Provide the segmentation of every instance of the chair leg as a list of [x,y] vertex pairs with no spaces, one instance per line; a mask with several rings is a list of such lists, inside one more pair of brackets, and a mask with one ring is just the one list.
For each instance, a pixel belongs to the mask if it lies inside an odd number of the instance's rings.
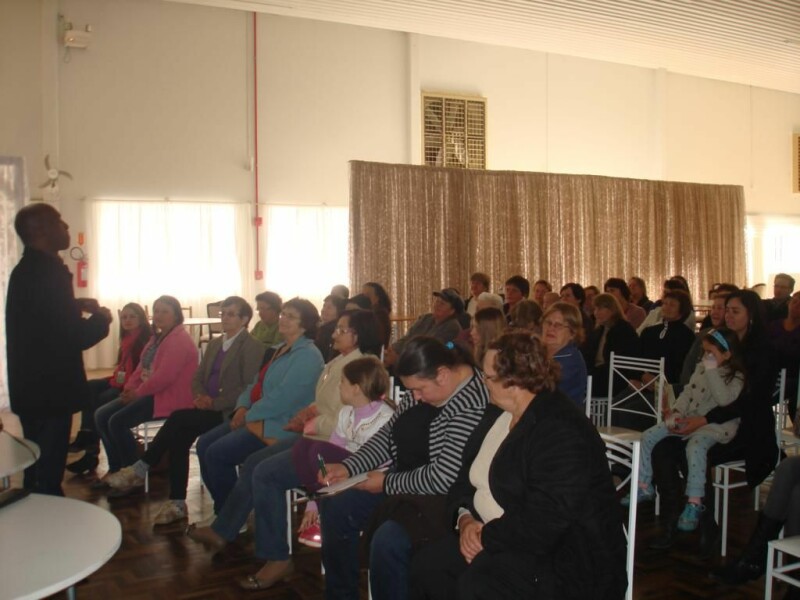
[[775,550],[772,544],[768,544],[767,557],[767,568],[765,582],[765,594],[764,596],[765,600],[771,600],[772,596],[774,555]]
[[725,469],[724,480],[724,490],[722,503],[721,540],[721,556],[726,557],[727,545],[728,512],[729,506],[729,495],[730,473],[730,469]]

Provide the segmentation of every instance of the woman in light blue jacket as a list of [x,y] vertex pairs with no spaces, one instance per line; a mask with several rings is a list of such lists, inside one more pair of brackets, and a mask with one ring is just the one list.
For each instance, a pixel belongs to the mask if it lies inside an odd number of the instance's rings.
[[237,480],[236,467],[253,453],[268,447],[271,453],[278,453],[292,446],[299,436],[284,429],[291,417],[314,401],[316,383],[323,368],[323,358],[313,342],[319,317],[317,309],[307,300],[295,298],[284,303],[280,315],[279,330],[285,341],[267,352],[265,362],[253,383],[240,395],[230,420],[209,431],[198,439],[197,448],[202,478],[213,498],[215,513],[219,513]]

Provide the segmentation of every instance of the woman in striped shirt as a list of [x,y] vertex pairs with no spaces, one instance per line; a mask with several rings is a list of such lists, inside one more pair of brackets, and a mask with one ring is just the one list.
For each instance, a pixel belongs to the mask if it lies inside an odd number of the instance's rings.
[[[480,372],[473,367],[470,356],[458,348],[429,337],[418,337],[409,341],[398,360],[396,372],[410,393],[400,404],[390,421],[355,453],[340,464],[327,465],[327,475],[320,474],[320,480],[332,484],[363,473],[368,477],[354,488],[321,501],[322,557],[326,573],[326,598],[358,598],[359,557],[358,550],[361,531],[366,529],[364,539],[369,545],[369,563],[372,594],[375,599],[408,597],[408,568],[413,551],[447,532],[441,524],[447,494],[461,467],[463,447],[482,416],[488,401],[488,392]],[[387,464],[388,471],[379,470]]]

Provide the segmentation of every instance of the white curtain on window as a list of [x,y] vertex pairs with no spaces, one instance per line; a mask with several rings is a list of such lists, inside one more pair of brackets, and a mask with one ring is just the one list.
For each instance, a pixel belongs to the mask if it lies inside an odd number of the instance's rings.
[[340,284],[349,285],[348,255],[349,233],[349,211],[347,207],[307,206],[269,206],[267,211],[266,288],[278,293],[286,300],[295,296],[306,298],[319,307],[333,285]]
[[772,283],[776,273],[787,273],[800,280],[800,217],[789,215],[747,215],[746,220],[747,268],[748,285],[766,284],[766,297],[772,297]]
[[[254,291],[252,287],[253,258],[250,205],[225,202],[169,202],[96,200],[89,203],[87,216],[88,234],[86,245],[89,268],[89,284],[86,295],[97,298],[101,305],[108,306],[114,315],[128,302],[136,302],[152,310],[153,301],[162,294],[174,295],[184,307],[192,307],[193,316],[206,316],[206,305],[230,295],[240,295],[253,302]],[[119,339],[116,321],[109,338],[86,354],[87,368],[107,367],[114,364]]]
[[28,189],[25,171],[25,160],[20,157],[0,157],[0,411],[8,408],[10,404],[7,387],[5,319],[5,301],[10,274],[19,259],[18,252],[18,240],[13,224],[16,213],[28,201]]

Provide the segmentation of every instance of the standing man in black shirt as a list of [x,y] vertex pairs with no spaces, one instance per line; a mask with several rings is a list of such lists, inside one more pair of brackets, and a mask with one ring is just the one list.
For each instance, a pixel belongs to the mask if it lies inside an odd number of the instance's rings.
[[[68,227],[57,210],[46,203],[35,203],[20,210],[15,219],[15,228],[24,246],[23,256],[11,274],[8,290],[6,316],[8,375],[11,409],[19,416],[25,437],[37,443],[42,451],[39,460],[25,471],[24,487],[36,492],[53,495],[64,495],[61,486],[66,460],[73,413],[80,410],[88,395],[82,352],[107,337],[111,320],[111,312],[91,299],[76,299],[73,292],[72,275],[57,253],[70,247],[70,236]],[[83,319],[83,313],[90,313],[90,318]]]

